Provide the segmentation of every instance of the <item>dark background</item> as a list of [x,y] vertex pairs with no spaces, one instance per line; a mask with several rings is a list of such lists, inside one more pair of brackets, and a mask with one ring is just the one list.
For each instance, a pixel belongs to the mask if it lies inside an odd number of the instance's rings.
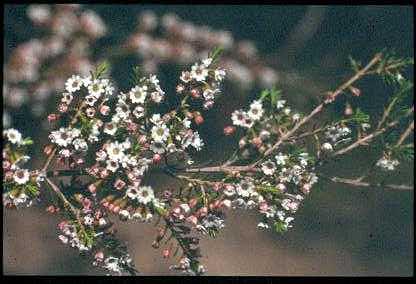
[[[217,240],[205,240],[201,245],[209,275],[389,275],[409,276],[413,274],[413,192],[396,192],[370,188],[356,188],[320,182],[299,210],[292,230],[283,235],[260,231],[256,227],[258,216],[251,212],[233,211],[228,215],[227,226]],[[312,109],[310,98],[335,87],[351,73],[348,63],[348,54],[365,62],[375,53],[385,47],[395,49],[400,56],[413,56],[413,12],[411,6],[322,6],[318,7],[298,6],[235,6],[207,5],[185,6],[163,5],[84,5],[102,15],[109,29],[108,36],[101,40],[103,44],[110,45],[119,43],[134,30],[137,15],[143,10],[151,10],[161,15],[167,12],[174,12],[183,19],[194,23],[230,31],[236,39],[251,39],[268,62],[281,72],[299,74],[290,86],[281,81],[281,87],[288,100],[304,111]],[[3,267],[6,274],[85,274],[98,273],[77,257],[77,252],[60,244],[55,229],[58,219],[47,215],[39,207],[16,211],[4,211]],[[134,223],[120,226],[120,236],[127,241],[132,255],[143,274],[170,274],[167,262],[160,257],[160,252],[150,247],[155,229],[150,225]],[[224,97],[208,117],[212,122],[202,129],[201,135],[208,144],[207,150],[200,155],[201,160],[218,159],[229,151],[235,142],[220,135],[232,109],[246,105],[256,93],[251,93],[246,97],[233,96],[238,99],[230,102]],[[25,6],[5,5],[4,23],[4,54],[6,61],[10,50],[34,34],[25,15]],[[370,80],[359,85],[365,92],[362,98],[362,107],[373,115],[387,98],[380,83]],[[372,157],[358,151],[333,169],[351,176],[357,175]],[[128,88],[123,80],[136,62],[136,58],[128,58],[113,65],[112,73],[122,90]],[[400,165],[397,182],[409,183],[413,178],[413,163]],[[177,73],[165,67],[160,74],[162,84],[174,86]],[[19,125],[26,135],[33,133],[37,122],[20,120]],[[296,36],[295,28],[308,12],[312,20],[304,25],[310,28]],[[173,183],[170,179],[159,178],[159,186]]]

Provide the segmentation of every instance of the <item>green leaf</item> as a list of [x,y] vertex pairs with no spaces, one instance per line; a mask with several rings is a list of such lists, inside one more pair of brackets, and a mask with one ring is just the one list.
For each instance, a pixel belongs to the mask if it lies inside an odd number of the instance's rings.
[[109,67],[109,65],[108,61],[104,61],[99,65],[97,66],[96,70],[92,74],[93,79],[100,79],[101,76],[108,71]]
[[278,233],[282,233],[287,231],[287,227],[285,223],[283,222],[277,221],[273,223],[274,230]]
[[24,139],[22,144],[26,146],[27,145],[32,145],[34,143],[32,139],[31,141],[31,138],[27,137],[29,138],[26,138]]
[[213,62],[216,62],[224,50],[223,48],[218,46],[219,47],[216,47],[210,52],[209,57],[213,59]]

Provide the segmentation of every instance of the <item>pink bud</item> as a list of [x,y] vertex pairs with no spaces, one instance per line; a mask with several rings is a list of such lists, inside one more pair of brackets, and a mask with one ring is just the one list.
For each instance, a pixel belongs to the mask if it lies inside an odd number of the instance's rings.
[[199,201],[195,198],[191,198],[193,199],[190,199],[188,203],[190,208],[192,208],[196,206],[198,202]]
[[53,122],[57,120],[59,116],[56,114],[52,114],[54,113],[50,114],[49,114],[47,118],[49,123]]
[[123,180],[119,179],[118,178],[114,184],[114,186],[117,190],[121,190],[126,184]]
[[106,116],[108,115],[110,111],[110,107],[106,105],[102,105],[100,108],[100,110],[99,110],[102,115]]
[[199,98],[200,96],[200,92],[196,89],[192,89],[191,92],[191,96],[194,98]]
[[88,187],[89,192],[93,194],[96,193],[97,188],[95,184],[90,184]]
[[152,160],[154,164],[158,164],[161,160],[161,155],[159,154],[154,154],[153,158]]
[[95,255],[94,257],[96,261],[100,262],[103,261],[104,257],[104,253],[102,251],[98,251]]
[[162,254],[164,258],[168,258],[170,255],[170,250],[168,249],[164,249],[162,253]]
[[187,216],[186,221],[195,225],[198,223],[198,218],[196,216],[192,215],[188,217]]
[[223,133],[227,136],[228,136],[232,135],[235,131],[237,129],[233,126],[226,126],[223,131],[225,132]]
[[202,115],[196,115],[194,118],[195,123],[198,125],[202,124],[204,121],[204,117],[203,119]]
[[9,170],[11,166],[11,163],[9,161],[5,160],[4,159],[2,164],[3,166],[3,170]]

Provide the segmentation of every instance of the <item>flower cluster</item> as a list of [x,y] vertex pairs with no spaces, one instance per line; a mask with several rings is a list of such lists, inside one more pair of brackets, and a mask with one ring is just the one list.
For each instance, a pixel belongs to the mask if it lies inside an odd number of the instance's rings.
[[220,84],[225,77],[225,72],[223,69],[217,68],[213,66],[213,58],[209,57],[205,59],[201,63],[197,63],[192,66],[190,71],[183,71],[180,77],[181,82],[176,89],[179,94],[183,93],[189,95],[195,99],[203,99],[203,107],[206,109],[210,109],[214,104],[214,100],[217,95],[220,94]]
[[376,164],[376,166],[380,167],[382,169],[387,171],[391,171],[395,170],[396,167],[400,164],[398,160],[396,159],[391,159],[388,157],[384,156],[378,160]]
[[3,131],[3,138],[4,140],[2,157],[3,157],[2,163],[3,169],[3,184],[4,188],[3,197],[3,202],[6,207],[11,207],[18,208],[24,206],[28,206],[32,205],[33,199],[37,197],[39,193],[38,190],[38,185],[39,179],[36,173],[22,167],[31,158],[26,153],[25,145],[29,145],[33,142],[29,138],[23,139],[22,134],[15,129],[7,129]]

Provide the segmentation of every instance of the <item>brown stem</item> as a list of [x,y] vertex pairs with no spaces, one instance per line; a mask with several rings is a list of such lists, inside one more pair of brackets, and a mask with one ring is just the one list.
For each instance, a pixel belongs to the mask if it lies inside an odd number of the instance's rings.
[[328,179],[333,182],[338,183],[348,184],[349,185],[359,187],[368,187],[381,188],[397,190],[406,190],[406,191],[415,189],[414,188],[414,186],[404,185],[391,184],[371,183],[367,182],[363,182],[358,179],[353,179],[337,177],[326,177],[324,178]]
[[[264,153],[265,158],[267,156],[277,149],[282,143],[293,135],[298,129],[312,118],[323,110],[324,106],[333,102],[337,96],[366,74],[367,71],[372,67],[381,59],[382,55],[381,53],[377,53],[373,58],[364,68],[360,70],[352,77],[344,83],[333,92],[331,94],[331,100],[326,100],[315,108],[310,114],[306,116],[297,123],[291,130],[287,132],[282,136],[280,138],[275,144]],[[261,162],[261,159],[253,164],[254,166]]]
[[[386,125],[385,127],[378,130],[358,140],[354,143],[346,147],[335,152],[334,152],[332,156],[336,156],[344,154],[354,149],[359,146],[365,142],[371,141],[374,138],[382,134],[389,129],[399,124],[399,122],[400,118]],[[411,107],[404,116],[405,117],[409,116],[413,111],[413,107]]]
[[414,128],[414,119],[409,125],[407,129],[403,133],[400,137],[397,143],[396,142],[396,146],[400,146],[409,135],[410,135]]

